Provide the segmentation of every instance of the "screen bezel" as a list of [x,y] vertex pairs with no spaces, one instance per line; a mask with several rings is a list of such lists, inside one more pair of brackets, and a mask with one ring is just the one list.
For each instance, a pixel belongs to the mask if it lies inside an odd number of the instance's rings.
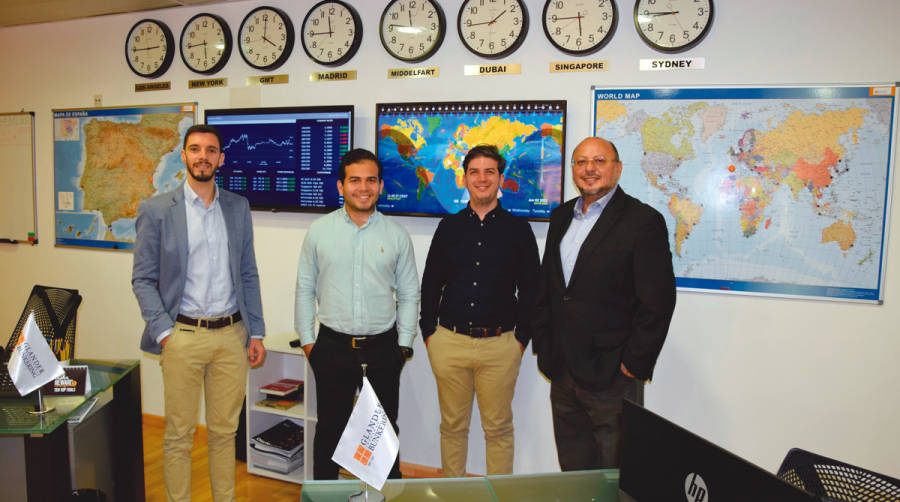
[[[495,106],[519,104],[556,104],[562,106],[562,136],[561,157],[559,202],[556,207],[561,206],[565,201],[565,176],[567,167],[566,160],[567,116],[567,100],[552,99],[544,100],[518,100],[488,101],[447,101],[376,103],[374,119],[375,156],[380,159],[378,150],[379,136],[379,119],[382,107],[401,106],[478,106]],[[397,211],[385,210],[379,207],[378,211],[386,214],[406,216],[437,218],[442,218],[454,213],[449,212],[437,213]],[[531,221],[541,221],[546,222],[550,220],[550,215],[545,217],[523,216],[517,214],[516,216]],[[503,208],[509,210],[508,206]]]
[[[216,126],[208,123],[210,116],[218,117],[240,115],[276,115],[280,114],[289,115],[301,113],[349,113],[350,119],[349,142],[348,151],[354,149],[355,105],[320,105],[316,106],[293,106],[209,109],[204,110],[204,124]],[[251,210],[277,212],[322,213],[327,213],[343,206],[339,205],[329,206],[306,206],[298,204],[265,204],[255,203],[248,198]]]

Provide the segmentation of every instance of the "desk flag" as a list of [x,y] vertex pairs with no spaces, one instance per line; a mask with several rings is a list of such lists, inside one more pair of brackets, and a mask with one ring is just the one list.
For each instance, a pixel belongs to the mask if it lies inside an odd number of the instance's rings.
[[64,375],[64,370],[51,349],[36,323],[33,311],[29,316],[22,331],[19,336],[8,364],[8,370],[12,380],[19,393],[24,396],[59,377]]
[[399,451],[399,440],[368,379],[363,376],[363,385],[349,420],[333,455],[332,460],[365,482],[379,490],[383,487]]

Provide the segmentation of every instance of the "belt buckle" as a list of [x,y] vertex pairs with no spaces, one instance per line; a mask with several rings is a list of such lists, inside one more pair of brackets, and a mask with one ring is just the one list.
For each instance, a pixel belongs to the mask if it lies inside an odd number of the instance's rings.
[[357,346],[357,341],[360,340],[365,340],[365,337],[352,337],[351,340],[351,347],[354,349],[359,349],[363,348],[361,346]]
[[477,338],[486,338],[487,328],[477,327],[470,327],[469,330],[469,336]]
[[198,325],[198,327],[202,328],[207,329],[209,328],[209,324],[207,319],[206,319],[200,318],[202,319],[197,319]]

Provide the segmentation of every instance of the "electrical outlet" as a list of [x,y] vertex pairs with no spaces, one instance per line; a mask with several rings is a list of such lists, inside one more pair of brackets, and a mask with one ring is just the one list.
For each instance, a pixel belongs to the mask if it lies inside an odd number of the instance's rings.
[[97,107],[101,107],[102,105],[102,95],[100,94],[96,94],[93,96],[94,102],[94,106]]

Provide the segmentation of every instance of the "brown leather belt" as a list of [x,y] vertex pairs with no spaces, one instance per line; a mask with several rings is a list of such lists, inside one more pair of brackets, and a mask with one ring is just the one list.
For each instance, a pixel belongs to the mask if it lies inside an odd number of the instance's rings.
[[468,336],[474,338],[486,338],[500,336],[503,331],[502,327],[489,327],[491,328],[483,327],[460,326],[454,325],[448,325],[440,324],[445,328],[456,333]]
[[208,329],[217,329],[232,325],[240,321],[241,321],[241,315],[239,311],[229,316],[214,318],[193,318],[180,314],[176,315],[176,321],[193,326]]
[[394,326],[386,332],[374,335],[360,335],[356,336],[335,331],[324,324],[320,324],[320,328],[318,334],[319,337],[326,338],[344,345],[348,345],[353,349],[364,349],[384,344],[397,344],[397,335],[396,326]]

